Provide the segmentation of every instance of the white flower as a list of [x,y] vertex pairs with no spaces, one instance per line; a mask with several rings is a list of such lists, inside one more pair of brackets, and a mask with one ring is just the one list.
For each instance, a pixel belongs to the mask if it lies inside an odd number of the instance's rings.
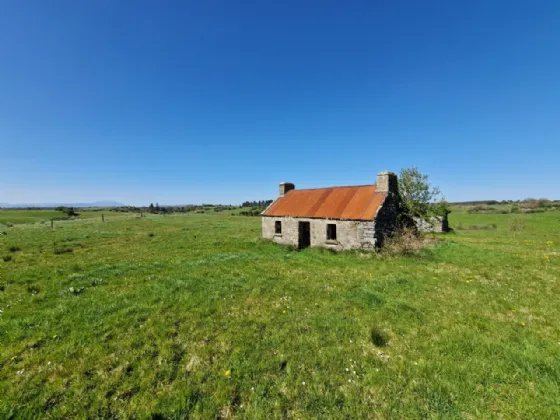
[[350,379],[348,379],[348,382],[351,383],[353,381]]
[[306,383],[305,380],[304,382],[303,380],[302,385],[304,385],[305,387]]
[[349,372],[349,368],[345,368],[345,371],[348,372]]
[[251,387],[251,391],[254,391],[256,389],[253,387]]

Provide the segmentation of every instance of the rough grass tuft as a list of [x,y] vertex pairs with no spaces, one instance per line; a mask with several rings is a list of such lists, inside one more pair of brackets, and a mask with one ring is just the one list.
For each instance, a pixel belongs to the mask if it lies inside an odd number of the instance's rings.
[[10,246],[9,249],[10,252],[14,253],[19,251],[22,249],[18,246]]
[[54,254],[58,255],[67,253],[71,253],[73,252],[73,248],[68,246],[59,246],[54,248]]
[[38,294],[40,292],[40,288],[38,286],[34,285],[29,285],[31,286],[27,286],[27,292],[32,295]]
[[380,329],[378,327],[374,326],[371,330],[370,335],[371,333],[371,340],[374,345],[378,347],[386,347],[388,344],[388,338],[386,334]]

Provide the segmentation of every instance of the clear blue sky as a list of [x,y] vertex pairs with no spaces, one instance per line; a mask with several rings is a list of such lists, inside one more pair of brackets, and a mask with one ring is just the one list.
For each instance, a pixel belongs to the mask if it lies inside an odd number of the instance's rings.
[[376,172],[418,165],[450,200],[525,198],[529,196],[560,198],[560,1],[515,1],[416,1],[245,1],[3,0],[0,13],[0,202],[89,201],[111,199],[129,204],[221,202],[228,203],[276,197],[278,182],[291,180],[298,188],[375,183]]

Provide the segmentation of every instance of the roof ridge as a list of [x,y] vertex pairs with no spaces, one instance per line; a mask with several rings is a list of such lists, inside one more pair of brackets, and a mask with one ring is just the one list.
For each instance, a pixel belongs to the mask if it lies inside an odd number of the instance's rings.
[[312,190],[325,189],[344,188],[350,188],[365,187],[369,187],[376,186],[376,184],[366,184],[362,185],[358,185],[342,186],[337,186],[321,187],[311,188],[299,189],[289,190],[292,191],[305,191]]

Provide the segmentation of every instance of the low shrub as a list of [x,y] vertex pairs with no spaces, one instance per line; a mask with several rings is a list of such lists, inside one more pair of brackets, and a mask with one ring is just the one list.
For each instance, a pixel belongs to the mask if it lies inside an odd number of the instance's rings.
[[431,239],[418,234],[416,230],[411,228],[403,228],[396,232],[390,237],[385,240],[381,249],[381,253],[392,255],[412,254],[421,250],[436,240]]
[[10,246],[9,249],[9,251],[13,253],[21,250],[21,248],[17,246]]
[[8,262],[12,260],[13,257],[10,255],[6,255],[2,257],[2,258],[4,262]]
[[460,224],[455,228],[458,230],[494,230],[498,229],[496,224],[476,225],[471,225],[465,226]]
[[498,211],[499,210],[494,207],[482,205],[477,205],[472,207],[467,210],[467,213],[493,213]]

